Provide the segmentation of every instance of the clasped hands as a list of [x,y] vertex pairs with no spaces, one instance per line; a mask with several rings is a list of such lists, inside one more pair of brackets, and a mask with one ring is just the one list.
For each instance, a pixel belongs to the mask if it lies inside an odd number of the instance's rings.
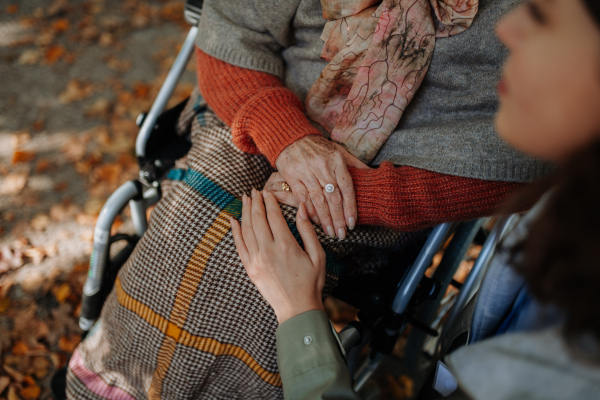
[[[285,148],[276,161],[278,171],[272,174],[262,192],[253,189],[250,197],[243,195],[242,217],[241,226],[237,220],[230,218],[236,248],[249,277],[261,294],[272,307],[280,324],[290,318],[309,310],[323,310],[322,293],[325,281],[325,254],[310,220],[320,225],[329,236],[344,239],[346,235],[346,227],[353,229],[357,218],[357,209],[352,180],[347,167],[369,168],[339,145],[317,135],[311,135],[300,139]],[[296,225],[304,245],[303,250],[292,234],[277,202],[297,207]],[[335,190],[330,193],[324,189],[327,184],[334,184]],[[291,191],[283,190],[282,182],[288,183]]]
[[[330,236],[345,239],[348,227],[351,231],[355,226],[357,218],[357,210],[355,194],[351,176],[348,170],[348,166],[359,168],[370,168],[340,145],[319,135],[310,135],[301,138],[286,147],[280,154],[276,160],[277,172],[273,173],[265,185],[265,190],[272,192],[276,199],[281,203],[296,207],[301,203],[305,204],[309,219],[321,227]],[[290,191],[284,190],[282,185],[285,181],[289,185]],[[327,185],[333,185],[333,191],[324,190]]]

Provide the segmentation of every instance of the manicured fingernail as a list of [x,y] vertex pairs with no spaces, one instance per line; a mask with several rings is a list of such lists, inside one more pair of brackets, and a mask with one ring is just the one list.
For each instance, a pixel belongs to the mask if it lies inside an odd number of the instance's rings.
[[248,201],[248,199],[246,195],[244,194],[243,193],[242,200],[243,205],[246,205]]
[[256,191],[257,190],[253,188],[251,194],[252,198],[255,198],[258,192]]
[[331,226],[327,226],[326,230],[328,235],[332,238],[336,237],[335,236],[335,232],[333,227]]
[[298,211],[299,217],[303,220],[307,220],[308,218],[307,212],[303,202],[300,206],[299,209],[299,213]]
[[350,217],[348,220],[348,226],[350,230],[353,230],[355,227],[355,219],[354,217]]
[[318,225],[320,225],[320,221],[318,217],[315,217],[314,223]]
[[270,192],[266,190],[263,190],[262,193],[264,198],[267,198],[270,194]]
[[340,240],[344,240],[346,238],[346,234],[345,229],[341,228],[339,229],[338,230],[338,237]]
[[234,222],[232,221],[234,221],[232,217],[229,217],[229,222],[232,227],[234,224]]

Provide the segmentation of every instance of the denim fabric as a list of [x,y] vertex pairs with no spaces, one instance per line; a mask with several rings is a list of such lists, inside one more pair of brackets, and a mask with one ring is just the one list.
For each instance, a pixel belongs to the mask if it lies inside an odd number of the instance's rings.
[[479,291],[479,295],[473,316],[471,333],[469,343],[474,343],[493,336],[504,333],[536,330],[554,326],[562,322],[563,317],[558,309],[554,306],[542,304],[532,297],[528,290],[523,277],[513,267],[513,263],[519,261],[519,254],[512,256],[512,248],[522,240],[528,233],[529,227],[538,215],[545,203],[544,197],[534,208],[524,215],[514,228],[507,236],[491,261]]

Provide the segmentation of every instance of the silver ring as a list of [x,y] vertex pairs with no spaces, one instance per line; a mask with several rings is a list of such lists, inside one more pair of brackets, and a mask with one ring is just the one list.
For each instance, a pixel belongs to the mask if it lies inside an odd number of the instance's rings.
[[326,187],[324,188],[327,193],[333,193],[335,189],[334,185],[332,184],[328,184],[324,186]]

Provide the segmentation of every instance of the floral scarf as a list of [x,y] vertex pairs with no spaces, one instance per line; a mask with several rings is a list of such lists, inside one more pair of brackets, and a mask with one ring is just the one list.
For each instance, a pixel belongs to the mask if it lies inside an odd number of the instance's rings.
[[306,103],[308,116],[329,131],[333,140],[343,145],[353,154],[365,162],[371,161],[397,125],[405,109],[412,99],[427,72],[433,53],[436,38],[452,36],[469,28],[478,10],[478,0],[355,0],[321,0],[324,18],[328,20],[321,37],[325,42],[321,57],[330,62],[308,92]]

